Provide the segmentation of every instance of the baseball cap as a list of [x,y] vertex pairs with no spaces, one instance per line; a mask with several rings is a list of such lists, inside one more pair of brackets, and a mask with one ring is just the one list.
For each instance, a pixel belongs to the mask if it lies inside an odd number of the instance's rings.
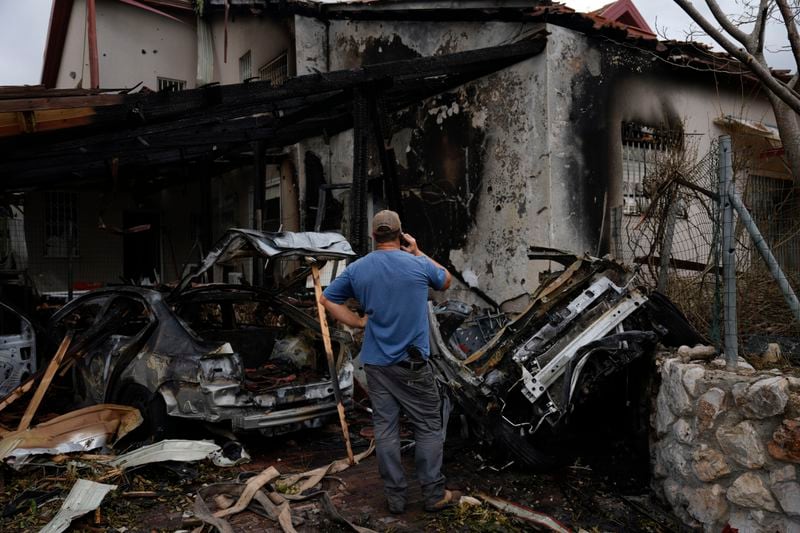
[[401,225],[399,216],[396,212],[389,210],[382,210],[374,215],[372,223],[373,231],[377,233],[400,231]]

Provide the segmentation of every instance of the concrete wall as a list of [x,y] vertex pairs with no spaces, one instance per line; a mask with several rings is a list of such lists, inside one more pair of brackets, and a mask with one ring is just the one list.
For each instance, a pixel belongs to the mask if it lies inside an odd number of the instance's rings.
[[[118,88],[130,88],[141,82],[152,90],[158,90],[157,76],[186,81],[186,88],[195,87],[196,69],[196,37],[194,15],[177,15],[184,23],[177,22],[157,14],[112,0],[100,0],[96,2],[97,22],[97,36],[101,87]],[[90,84],[89,58],[85,32],[86,8],[85,0],[75,0],[72,11],[56,87],[69,88],[80,86],[88,88]]]

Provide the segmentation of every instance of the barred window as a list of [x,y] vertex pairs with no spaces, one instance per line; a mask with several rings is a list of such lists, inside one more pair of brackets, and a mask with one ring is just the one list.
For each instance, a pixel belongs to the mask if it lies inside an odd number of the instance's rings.
[[158,84],[158,92],[170,92],[181,91],[186,88],[186,81],[182,80],[173,79],[167,78],[159,77],[157,78]]
[[71,256],[76,258],[79,254],[77,218],[77,192],[52,191],[45,193],[45,231],[44,256],[58,258]]
[[263,81],[270,81],[273,86],[278,86],[284,83],[288,78],[288,56],[287,52],[284,52],[264,65],[259,70],[259,79]]
[[240,82],[244,82],[252,77],[252,70],[251,53],[249,50],[239,58],[239,66]]
[[636,123],[622,123],[622,171],[623,215],[638,215],[647,209],[649,202],[649,195],[646,189],[646,180],[656,169],[658,160],[668,151],[679,148],[682,141],[681,133],[661,128],[647,126]]

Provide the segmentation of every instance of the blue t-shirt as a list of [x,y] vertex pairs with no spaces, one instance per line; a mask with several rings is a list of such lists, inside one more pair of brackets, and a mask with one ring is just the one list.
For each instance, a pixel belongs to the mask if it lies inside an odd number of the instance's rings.
[[334,303],[342,304],[349,298],[354,298],[360,302],[368,317],[361,352],[362,363],[383,366],[391,365],[405,358],[407,348],[413,344],[427,357],[429,353],[429,326],[427,316],[428,286],[438,290],[443,287],[446,279],[445,271],[435,265],[426,256],[414,256],[402,250],[377,250],[352,263],[338,276],[324,292],[325,297]]

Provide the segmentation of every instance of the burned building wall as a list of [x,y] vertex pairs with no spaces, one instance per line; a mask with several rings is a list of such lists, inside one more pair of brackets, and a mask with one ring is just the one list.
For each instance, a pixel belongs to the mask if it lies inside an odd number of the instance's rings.
[[[536,287],[539,266],[527,261],[527,248],[532,244],[555,246],[549,210],[551,199],[547,97],[548,87],[547,57],[542,54],[406,109],[392,117],[392,143],[397,159],[405,213],[405,229],[418,237],[422,247],[440,259],[451,262],[467,281],[500,301]],[[327,69],[354,68],[362,64],[451,53],[505,44],[534,31],[541,26],[502,23],[431,23],[330,21],[327,31],[315,24],[296,20],[298,72],[302,72],[304,57],[309,68],[319,68],[324,62]],[[326,179],[334,183],[347,183],[352,175],[352,131],[324,139],[308,140],[303,147],[316,153],[325,166]],[[314,50],[309,39],[330,50],[326,61],[307,51]],[[561,243],[561,247],[583,249],[583,242]],[[372,175],[380,175],[377,158],[372,158]]]
[[[453,266],[467,282],[501,301],[536,288],[540,272],[551,267],[550,263],[526,259],[529,245],[557,247],[578,253],[604,254],[612,251],[612,213],[619,215],[622,202],[622,122],[631,121],[673,128],[704,139],[705,148],[720,132],[713,119],[727,113],[769,122],[771,115],[763,99],[756,100],[714,82],[714,78],[666,65],[649,52],[549,24],[546,50],[542,54],[427,100],[392,117],[392,143],[398,162],[407,230],[419,237],[422,247]],[[326,24],[296,18],[297,72],[354,68],[364,64],[477,49],[520,40],[542,27],[532,24],[493,22],[423,22],[331,20]],[[314,152],[322,162],[327,181],[347,184],[352,178],[353,132],[306,141],[302,150]],[[371,177],[381,175],[377,157],[371,158]]]

